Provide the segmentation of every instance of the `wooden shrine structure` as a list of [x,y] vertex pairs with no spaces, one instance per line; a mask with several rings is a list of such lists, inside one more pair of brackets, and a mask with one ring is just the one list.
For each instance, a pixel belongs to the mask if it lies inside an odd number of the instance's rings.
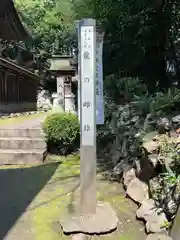
[[[37,75],[25,69],[10,61],[0,57],[0,115],[8,113],[20,112],[27,111],[32,111],[36,110],[37,91],[40,79]],[[13,0],[1,0],[0,15],[0,40],[17,41],[22,41],[30,38],[28,33],[23,26],[14,5]]]
[[26,39],[29,38],[29,35],[23,26],[20,20],[14,5],[13,0],[1,0],[0,15],[0,38],[3,39],[8,40],[12,40],[21,41]]

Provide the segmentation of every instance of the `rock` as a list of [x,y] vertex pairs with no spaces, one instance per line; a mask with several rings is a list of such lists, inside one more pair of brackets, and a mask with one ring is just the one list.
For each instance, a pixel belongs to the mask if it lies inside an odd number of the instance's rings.
[[140,180],[144,182],[148,182],[149,180],[157,175],[156,167],[155,164],[152,163],[153,160],[149,157],[147,151],[144,156],[140,158],[140,169],[142,170],[140,170],[138,175],[137,175]]
[[133,178],[135,179],[131,180],[127,188],[126,194],[132,199],[136,202],[138,203],[142,203],[144,201],[149,199],[148,185],[145,183],[141,181],[137,178]]
[[119,163],[117,163],[115,167],[113,169],[113,173],[114,177],[120,177],[121,179],[123,171],[123,170],[121,162]]
[[135,169],[131,166],[127,166],[124,170],[123,175],[123,183],[125,187],[127,187],[131,181],[132,180],[135,178],[136,178],[136,173]]
[[172,119],[173,124],[174,123],[180,123],[180,115],[178,115],[174,117]]
[[133,116],[131,119],[131,123],[137,123],[135,122],[139,121],[140,117],[139,119],[139,116]]
[[147,150],[148,154],[157,153],[159,150],[160,145],[159,141],[152,141],[154,140],[147,142],[143,143],[143,147]]
[[155,169],[157,167],[159,162],[158,157],[156,154],[150,154],[148,160],[149,158],[149,161],[152,165]]
[[146,133],[143,137],[143,142],[145,143],[153,140],[154,141],[159,141],[159,136],[157,135],[157,131],[152,131],[154,132],[151,132],[147,134]]
[[152,198],[156,201],[160,200],[159,199],[159,195],[160,195],[162,191],[162,187],[161,183],[162,179],[161,180],[160,176],[156,176],[158,177],[155,177],[149,180],[149,191]]
[[147,219],[154,214],[155,214],[156,210],[156,206],[154,201],[153,199],[149,199],[147,200],[142,202],[142,204],[140,208],[136,211],[136,215],[138,219],[144,219],[145,221],[149,220]]
[[159,157],[159,161],[162,163],[160,164],[167,168],[168,166],[169,168],[172,164],[174,160],[173,157],[173,153],[171,152],[169,153],[167,153],[164,157],[163,155]]
[[172,124],[177,128],[179,128],[180,126],[180,115],[178,115],[172,118]]
[[110,154],[112,154],[112,162],[114,166],[118,163],[119,163],[120,159],[124,158],[123,157],[123,154],[121,153],[122,152],[117,149],[114,149],[113,153],[111,150]]
[[126,167],[129,166],[128,161],[127,157],[126,159],[125,157],[124,159],[117,163],[113,169],[113,172],[114,176],[122,176],[124,169],[128,168]]
[[136,158],[134,162],[134,166],[136,173],[136,175],[139,179],[139,175],[141,174],[141,167],[140,160]]
[[139,117],[134,110],[134,109],[131,104],[126,104],[126,105],[118,107],[118,108],[112,116],[111,122],[110,124],[113,134],[117,136],[114,142],[114,146],[115,146],[113,151],[117,150],[117,154],[116,152],[113,157],[113,162],[115,166],[121,159],[128,157],[126,156],[136,158],[134,157],[139,156],[141,143],[139,143],[139,138],[137,138],[136,134],[138,133],[141,126],[141,122]]
[[48,110],[52,108],[51,99],[50,95],[49,95],[48,91],[42,90],[43,91],[39,91],[37,98],[37,109],[42,109],[46,110],[44,109]]
[[161,118],[157,123],[158,133],[160,134],[164,134],[168,132],[170,132],[171,128],[171,124],[169,120],[170,119],[168,119],[164,117],[165,118]]
[[149,234],[146,239],[147,240],[173,240],[171,237],[164,234],[158,234],[154,233],[156,234]]
[[149,216],[146,223],[146,231],[149,233],[157,233],[166,232],[166,231],[169,227],[169,223],[166,217],[164,212],[163,212],[159,209],[157,209],[156,212],[153,213],[153,215]]
[[11,118],[15,117],[14,116],[14,113],[12,113],[8,116]]
[[144,122],[144,128],[145,132],[149,132],[154,130],[157,124],[157,118],[156,120],[157,117],[153,114],[148,114]]

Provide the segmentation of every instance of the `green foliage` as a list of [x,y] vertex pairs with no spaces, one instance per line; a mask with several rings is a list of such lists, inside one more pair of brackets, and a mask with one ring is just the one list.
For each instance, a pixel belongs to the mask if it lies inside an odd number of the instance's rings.
[[43,124],[43,129],[48,145],[49,151],[57,151],[58,149],[58,153],[62,154],[66,154],[74,150],[78,147],[79,143],[80,128],[79,121],[76,115],[71,113],[67,113],[63,112],[65,113],[55,113],[48,116],[45,120]]
[[[129,76],[136,77],[136,76],[141,77],[152,92],[156,90],[157,86],[160,89],[166,89],[171,86],[172,80],[167,73],[167,60],[172,61],[175,65],[175,70],[178,70],[179,59],[177,49],[175,49],[175,43],[178,38],[179,40],[179,25],[180,13],[179,12],[180,2],[175,0],[171,1],[126,0],[128,1],[120,0],[109,1],[105,0],[89,0],[85,1],[81,0],[74,0],[73,3],[77,20],[86,17],[94,17],[97,21],[98,27],[105,32],[104,43],[104,72],[105,76],[112,74],[117,74],[127,72]],[[175,79],[179,80],[178,71],[175,71]]]
[[110,100],[106,99],[105,98],[104,107],[105,122],[107,125],[111,122],[112,116],[112,115],[117,109],[117,105],[115,104],[116,103]]
[[150,114],[151,109],[149,108],[151,108],[151,104],[153,97],[147,93],[145,95],[139,96],[134,96],[134,101],[133,99],[132,104],[137,113],[137,115],[144,117],[146,117],[149,112]]
[[175,172],[174,172],[169,168],[168,172],[161,174],[161,175],[166,183],[167,184],[169,185],[167,186],[173,186],[178,184],[179,186],[180,182],[180,175],[177,176]]
[[171,162],[169,163],[163,162],[163,163],[165,166],[165,170],[166,172],[161,174],[162,177],[164,182],[170,186],[177,185],[179,185],[180,183],[180,162],[179,147],[179,143],[177,143],[169,141],[168,142],[169,138],[168,136],[162,136],[160,139],[160,144],[159,155],[160,159],[164,157],[169,158],[169,157],[172,158]]
[[152,94],[145,93],[147,94],[143,94],[140,96],[134,96],[132,103],[136,110],[139,115],[145,116],[149,113],[151,113],[153,115],[157,115],[158,118],[158,114],[161,115],[167,115],[171,113],[172,111],[176,111],[179,110],[180,102],[180,90],[176,88],[170,88],[172,89],[168,89],[168,91],[163,93],[164,92],[157,92],[154,97]]
[[166,136],[162,135],[162,137],[160,139],[160,144],[159,155],[166,156],[169,154],[167,153],[174,152],[174,146],[173,142],[171,143],[167,140],[169,140],[169,137],[165,135]]
[[148,94],[148,91],[146,85],[142,83],[141,82],[138,78],[133,78],[127,77],[121,78],[114,75],[109,75],[111,76],[106,77],[104,81],[104,86],[105,94],[109,100],[106,99],[105,104],[105,116],[108,121],[111,120],[112,113],[116,111],[117,109],[117,105],[122,105],[131,102],[132,105],[136,111],[139,116],[146,116],[150,111],[150,105],[152,101],[152,96]]
[[169,90],[165,93],[157,93],[153,100],[151,104],[151,110],[152,112],[163,111],[167,113],[169,113],[174,110],[178,110],[179,109],[180,99],[180,90],[176,88],[170,88],[172,89],[167,89]]
[[[25,49],[33,53],[34,56],[31,61],[31,65],[24,66],[37,73],[42,77],[41,86],[52,92],[55,87],[55,82],[50,75],[49,70],[50,65],[48,59],[54,54],[63,54],[67,55],[72,53],[76,47],[77,44],[76,33],[74,26],[74,13],[72,9],[72,4],[70,0],[16,0],[15,5],[20,17],[23,24],[28,30],[32,38],[25,42]],[[21,45],[18,42],[17,46]],[[15,57],[17,59],[17,53]]]
[[122,78],[114,75],[109,75],[111,76],[107,76],[104,81],[104,89],[110,99],[111,99],[118,104],[121,104],[126,103],[132,101],[135,97],[142,96],[147,93],[147,89],[145,85],[137,78],[126,77]]
[[50,53],[63,51],[67,51],[71,48],[70,44],[73,43],[73,38],[70,36],[73,30],[73,23],[74,17],[73,13],[71,9],[71,1],[66,1],[60,0],[62,1],[53,0],[49,1],[43,0],[16,0],[16,6],[23,22],[28,28],[33,38],[33,45],[34,45],[43,51]]

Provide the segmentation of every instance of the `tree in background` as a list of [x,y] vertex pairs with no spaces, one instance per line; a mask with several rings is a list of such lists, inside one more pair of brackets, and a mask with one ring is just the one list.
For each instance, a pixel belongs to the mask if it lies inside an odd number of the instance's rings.
[[54,0],[16,0],[16,7],[20,15],[23,22],[28,28],[33,38],[33,46],[44,52],[46,52],[50,54],[54,53],[55,54],[66,53],[71,52],[74,44],[74,33],[75,35],[74,26],[74,22],[73,13],[71,9],[71,4],[69,1],[61,0],[62,1]]
[[179,11],[180,1],[172,0],[173,1],[165,0],[154,1],[142,0],[88,0],[85,2],[82,0],[74,0],[73,3],[77,18],[87,17],[94,17],[98,20],[98,25],[102,27],[105,32],[104,55],[104,72],[105,76],[113,73],[124,77],[125,76],[140,77],[148,86],[149,90],[153,92],[159,85],[159,89],[166,89],[171,86],[172,82],[167,73],[167,60],[171,62],[175,63],[175,75],[176,80],[179,80],[179,62],[178,53],[175,49],[175,43],[178,39],[179,29],[178,22],[180,14]]
[[[137,77],[148,86],[149,91],[153,92],[158,89],[163,90],[171,86],[173,82],[179,82],[180,76],[179,63],[180,59],[179,42],[180,2],[176,0],[159,0],[157,1],[141,0],[49,0],[15,0],[16,7],[21,17],[23,24],[28,28],[33,39],[25,45],[26,51],[23,51],[21,44],[11,46],[5,51],[6,55],[15,57],[22,66],[24,59],[29,57],[34,64],[26,64],[25,67],[28,67],[37,72],[43,77],[47,77],[47,70],[49,66],[46,59],[53,54],[66,54],[71,53],[76,48],[77,42],[75,27],[75,21],[87,17],[92,17],[96,19],[99,28],[105,31],[103,60],[104,68],[104,76],[108,76],[112,74],[119,77]],[[33,60],[31,55],[27,51],[34,54]]]
[[3,41],[4,50],[3,48],[3,57],[4,57],[40,75],[45,81],[42,82],[43,86],[47,83],[46,89],[54,85],[49,83],[51,83],[51,78],[47,70],[49,69],[48,58],[55,54],[71,54],[76,46],[77,44],[75,27],[74,22],[74,14],[73,14],[71,2],[67,0],[60,0],[62,1],[54,0],[16,0],[15,5],[20,17],[23,24],[27,29],[32,37],[28,42],[23,43]]

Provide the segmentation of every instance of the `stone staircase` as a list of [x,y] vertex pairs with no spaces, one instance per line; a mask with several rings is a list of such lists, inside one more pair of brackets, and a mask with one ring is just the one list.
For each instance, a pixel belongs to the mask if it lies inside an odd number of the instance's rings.
[[44,160],[46,156],[46,145],[41,128],[25,128],[27,127],[1,128],[0,126],[0,165],[6,165],[6,164],[10,165],[17,164],[17,165],[22,164],[35,164],[42,163]]

